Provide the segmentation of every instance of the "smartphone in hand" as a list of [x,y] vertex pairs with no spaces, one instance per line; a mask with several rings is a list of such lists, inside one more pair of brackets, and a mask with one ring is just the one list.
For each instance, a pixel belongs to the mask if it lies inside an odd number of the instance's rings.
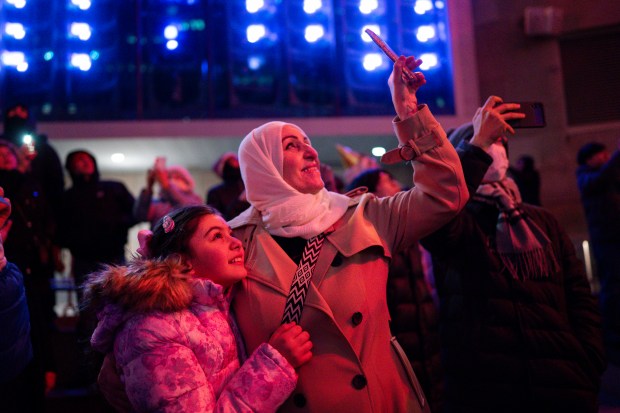
[[[366,28],[365,31],[370,37],[393,62],[394,62],[398,59],[398,55],[375,33],[370,29]],[[409,68],[405,66],[403,69],[403,75],[407,80],[416,79],[413,73]]]
[[525,113],[525,118],[510,120],[507,122],[514,128],[541,128],[546,126],[544,107],[541,102],[512,102],[520,105],[519,109],[514,110],[514,112]]

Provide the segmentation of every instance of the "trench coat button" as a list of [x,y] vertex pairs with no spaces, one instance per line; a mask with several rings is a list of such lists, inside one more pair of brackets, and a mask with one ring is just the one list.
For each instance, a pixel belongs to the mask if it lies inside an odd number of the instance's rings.
[[337,267],[343,264],[343,258],[341,254],[339,252],[334,258],[331,264],[332,267]]
[[355,376],[354,377],[351,383],[354,388],[358,390],[360,390],[364,388],[367,384],[367,380],[364,375],[360,374],[359,374]]
[[293,396],[293,402],[295,406],[301,408],[305,406],[307,402],[307,401],[306,397],[302,394],[300,393],[298,393]]
[[352,315],[351,320],[354,326],[358,326],[362,322],[363,318],[363,314],[360,312],[356,312]]

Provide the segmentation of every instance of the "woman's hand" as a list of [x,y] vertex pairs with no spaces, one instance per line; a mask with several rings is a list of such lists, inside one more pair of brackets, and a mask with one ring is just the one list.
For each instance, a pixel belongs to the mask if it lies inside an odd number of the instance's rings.
[[515,134],[514,128],[506,121],[516,119],[521,119],[525,117],[525,113],[515,112],[515,110],[519,109],[520,105],[515,103],[503,103],[503,100],[497,96],[490,96],[482,107],[477,109],[472,121],[474,129],[474,134],[469,144],[474,145],[486,150],[499,138],[504,136],[508,133]]
[[297,368],[306,363],[312,358],[312,343],[308,332],[303,330],[300,326],[293,322],[280,325],[269,339],[269,344],[284,356],[293,367]]
[[[388,81],[394,107],[398,117],[402,120],[407,118],[417,111],[417,98],[416,93],[419,88],[426,83],[424,75],[420,72],[414,72],[422,63],[421,59],[416,59],[412,56],[407,57],[401,56],[394,62],[393,70]],[[414,76],[412,80],[404,76],[403,69],[405,66],[410,69]]]

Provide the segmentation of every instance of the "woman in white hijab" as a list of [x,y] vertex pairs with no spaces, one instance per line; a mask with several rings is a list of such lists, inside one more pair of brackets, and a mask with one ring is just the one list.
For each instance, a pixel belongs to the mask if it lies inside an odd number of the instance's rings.
[[[240,328],[250,352],[282,321],[285,305],[295,315],[314,343],[314,356],[311,362],[299,369],[298,387],[280,410],[299,412],[429,412],[428,405],[408,362],[389,332],[389,317],[386,302],[386,283],[389,261],[393,252],[404,248],[448,222],[466,203],[468,195],[458,157],[426,105],[417,105],[416,90],[426,82],[420,72],[410,80],[403,79],[403,68],[416,69],[422,61],[401,57],[395,62],[393,72],[388,82],[397,116],[393,125],[401,145],[383,157],[388,162],[411,160],[413,170],[413,189],[380,199],[361,190],[350,197],[325,190],[321,179],[318,156],[305,132],[296,125],[280,122],[270,122],[259,127],[246,136],[239,148],[239,159],[250,208],[229,223],[244,244],[249,277],[240,285],[234,305]],[[306,291],[300,287],[310,276],[308,268],[314,271]],[[304,312],[294,306],[305,299]],[[295,276],[294,295],[287,300]],[[307,243],[314,248],[301,255]]]

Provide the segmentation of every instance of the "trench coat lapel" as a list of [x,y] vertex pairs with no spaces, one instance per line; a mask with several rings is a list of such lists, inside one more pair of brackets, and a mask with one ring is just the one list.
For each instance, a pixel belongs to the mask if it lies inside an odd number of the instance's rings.
[[[286,298],[289,292],[294,274],[298,267],[298,263],[293,262],[288,255],[284,252],[273,238],[265,231],[258,231],[255,235],[255,241],[261,247],[254,249],[256,255],[251,257],[248,263],[250,270],[248,277],[253,279],[273,289]],[[331,318],[333,318],[332,312],[329,306],[322,296],[315,281],[315,277],[322,279],[325,274],[328,270],[333,259],[337,251],[326,242],[323,244],[308,291],[304,305],[313,307],[324,312]],[[250,269],[254,265],[263,268],[271,268],[273,276],[269,277],[256,276]],[[270,263],[277,263],[277,265],[273,265]]]
[[[297,268],[297,266],[279,246],[275,240],[265,231],[261,230],[255,234],[255,243],[259,245],[259,248],[253,248],[253,255],[249,257],[250,261],[247,264],[249,268],[249,272],[248,277],[252,278],[259,282],[268,286],[285,296],[287,295],[291,285],[293,275]],[[268,277],[258,276],[251,271],[253,266],[260,268],[271,268],[273,276]],[[272,263],[277,263],[277,265],[272,265]]]
[[[350,218],[348,214],[329,231],[322,247],[306,297],[305,306],[313,307],[325,313],[333,320],[333,313],[319,290],[322,281],[329,270],[336,255],[340,254],[345,257],[349,257],[369,247],[378,246],[383,248],[386,255],[390,256],[389,251],[380,238],[374,228],[352,224],[356,217]],[[293,262],[264,228],[260,228],[255,234],[255,241],[261,248],[255,248],[253,255],[248,263],[250,270],[249,277],[273,289],[283,296],[288,296],[293,276],[297,269],[298,263]],[[269,277],[258,277],[253,274],[250,268],[255,265],[261,268],[271,268],[273,276]]]

